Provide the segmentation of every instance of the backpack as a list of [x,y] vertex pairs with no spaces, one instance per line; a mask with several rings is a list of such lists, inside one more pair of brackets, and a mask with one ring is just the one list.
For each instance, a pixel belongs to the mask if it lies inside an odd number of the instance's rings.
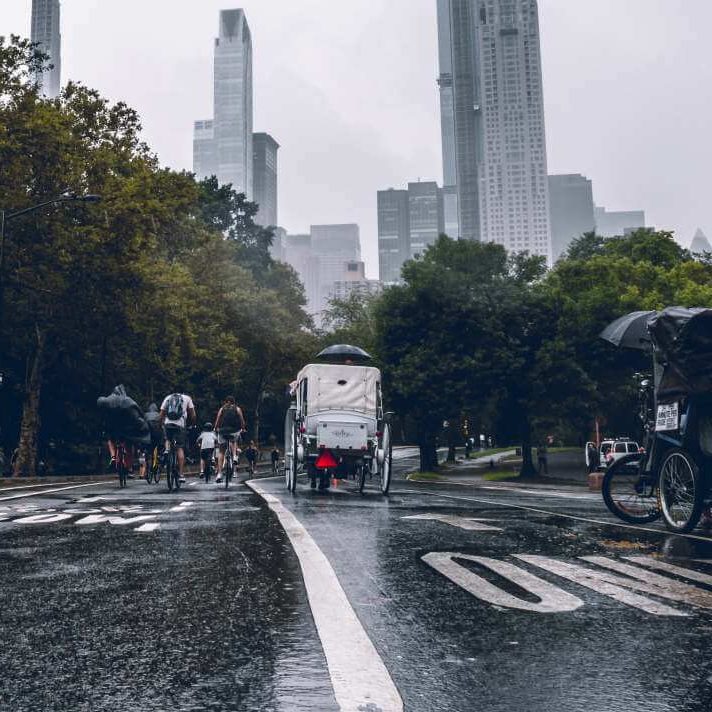
[[167,404],[166,413],[166,417],[168,420],[175,421],[182,419],[183,415],[183,400],[181,395],[176,393],[176,394],[171,395]]
[[224,407],[223,410],[221,422],[221,429],[229,429],[233,432],[237,432],[240,426],[238,414],[236,406],[231,406],[229,407]]

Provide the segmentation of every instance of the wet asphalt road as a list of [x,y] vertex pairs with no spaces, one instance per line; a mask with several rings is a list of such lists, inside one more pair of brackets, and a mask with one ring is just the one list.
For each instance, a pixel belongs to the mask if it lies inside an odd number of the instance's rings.
[[[705,538],[673,537],[655,523],[646,530],[617,526],[596,495],[579,490],[396,482],[387,500],[373,490],[361,497],[347,483],[319,496],[301,484],[295,496],[288,495],[280,480],[262,480],[259,484],[296,517],[326,556],[359,620],[399,691],[406,711],[706,712],[712,708],[712,585],[665,572],[662,588],[634,592],[640,597],[611,597],[541,567],[567,564],[612,573],[580,558],[594,556],[647,573],[648,569],[623,557],[638,556],[712,576],[712,546]],[[135,480],[124,493],[111,484],[9,500],[4,498],[21,492],[0,491],[0,710],[338,710],[338,706],[296,555],[278,520],[259,497],[240,485],[227,491],[198,483],[173,495]],[[553,606],[574,602],[575,610],[544,612],[511,607],[512,598],[535,606],[542,598],[491,570],[500,561],[551,585]],[[432,553],[452,552],[455,571],[473,574],[478,587],[474,594],[423,560]],[[545,557],[533,565],[515,556]],[[487,583],[497,601],[487,600]]]

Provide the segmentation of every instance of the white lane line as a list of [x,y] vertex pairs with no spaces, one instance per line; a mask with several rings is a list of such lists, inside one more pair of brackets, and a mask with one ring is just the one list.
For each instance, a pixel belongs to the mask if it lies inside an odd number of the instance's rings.
[[41,488],[54,487],[62,485],[70,485],[72,482],[54,482],[52,483],[45,483],[41,484],[27,485],[8,487],[0,487],[0,493],[10,491]]
[[149,522],[142,525],[138,527],[133,531],[142,532],[150,532],[154,531],[160,527],[160,522]]
[[414,490],[398,490],[398,494],[426,495],[432,497],[489,505],[531,512],[569,519],[577,521],[630,530],[647,532],[659,535],[673,536],[710,543],[712,539],[698,535],[675,533],[661,529],[657,529],[613,521],[602,520],[568,514],[559,510],[553,511],[527,506],[477,498]]
[[107,484],[104,482],[100,482],[96,483],[93,483],[63,487],[52,489],[46,489],[35,492],[19,494],[6,497],[0,497],[0,501],[6,501],[53,493],[80,488],[101,486]]
[[498,490],[523,494],[566,499],[593,500],[599,501],[602,496],[590,493],[580,493],[545,490],[540,491],[536,490],[518,487],[478,485],[476,488],[493,491],[498,491]]
[[405,516],[401,519],[412,520],[427,520],[438,521],[454,527],[469,531],[498,532],[504,531],[501,528],[482,523],[490,520],[486,520],[471,518],[467,518],[455,515],[449,515],[433,513],[426,513],[417,515]]
[[367,710],[382,712],[402,712],[403,704],[400,695],[381,658],[357,617],[330,563],[303,525],[277,498],[270,494],[255,480],[245,483],[255,492],[261,496],[276,515],[288,536],[299,560],[312,613],[325,655],[336,700],[342,712],[360,712]]

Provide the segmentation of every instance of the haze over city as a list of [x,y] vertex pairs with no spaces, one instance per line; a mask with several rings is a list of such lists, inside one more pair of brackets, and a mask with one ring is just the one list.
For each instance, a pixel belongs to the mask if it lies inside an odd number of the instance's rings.
[[[280,142],[280,223],[292,233],[307,231],[311,224],[354,222],[360,224],[362,247],[370,276],[377,277],[376,190],[421,179],[442,181],[435,0],[368,0],[354,13],[343,3],[309,0],[297,4],[280,0],[242,3],[252,30],[254,53],[255,131],[269,131]],[[592,179],[595,202],[611,209],[645,209],[647,225],[674,230],[678,241],[687,247],[697,226],[712,233],[707,198],[712,150],[706,130],[711,100],[705,89],[712,61],[704,44],[697,41],[699,29],[712,23],[712,6],[704,0],[541,0],[540,17],[549,173],[581,173]],[[115,100],[123,100],[141,112],[146,139],[167,167],[192,169],[192,121],[212,114],[212,53],[219,9],[240,5],[210,0],[174,2],[126,0],[119,5],[95,0],[64,0],[62,7],[62,80],[77,79]],[[4,0],[0,20],[3,32],[29,36],[30,0]]]

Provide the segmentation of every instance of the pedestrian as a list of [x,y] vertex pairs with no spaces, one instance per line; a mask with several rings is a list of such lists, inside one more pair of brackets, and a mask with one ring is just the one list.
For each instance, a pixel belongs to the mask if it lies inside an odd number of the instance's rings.
[[270,457],[271,457],[272,472],[275,476],[278,471],[278,465],[280,457],[280,452],[276,444],[272,448]]
[[587,445],[587,454],[588,470],[589,474],[592,473],[598,469],[598,454],[597,449],[594,444],[589,442]]
[[548,475],[548,464],[547,449],[546,444],[540,443],[537,448],[537,453],[538,473],[541,477],[542,473]]

